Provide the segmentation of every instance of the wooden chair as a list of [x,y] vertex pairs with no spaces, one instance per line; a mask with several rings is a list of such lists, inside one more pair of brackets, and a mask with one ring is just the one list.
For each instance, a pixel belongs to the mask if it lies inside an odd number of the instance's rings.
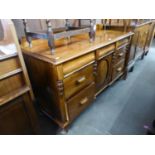
[[51,50],[52,55],[54,52],[55,46],[54,42],[56,39],[69,38],[72,36],[78,35],[79,34],[88,33],[90,38],[91,43],[95,38],[95,20],[93,19],[86,19],[90,21],[90,25],[84,26],[81,23],[82,19],[79,20],[79,25],[75,27],[76,26],[71,26],[68,19],[65,20],[65,27],[57,28],[53,28],[51,22],[51,20],[47,19],[46,20],[46,26],[44,26],[45,30],[41,30],[37,31],[36,30],[32,31],[29,29],[29,25],[28,20],[23,19],[24,29],[27,41],[28,41],[30,47],[32,46],[32,42],[31,44],[32,38],[41,39],[46,39],[48,40],[48,44]]
[[131,19],[104,19],[103,21],[102,19],[103,26],[104,24],[104,30],[108,29],[106,28],[111,28],[111,27],[120,29],[124,31],[125,32],[127,32],[129,29],[131,23]]

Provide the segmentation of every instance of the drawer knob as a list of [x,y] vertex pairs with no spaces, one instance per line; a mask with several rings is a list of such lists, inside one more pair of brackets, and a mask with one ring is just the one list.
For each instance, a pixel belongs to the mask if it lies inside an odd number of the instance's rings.
[[122,71],[122,67],[118,67],[120,68],[117,68],[117,72],[121,72]]
[[77,80],[77,84],[79,84],[83,83],[86,79],[86,77],[85,76],[81,77],[81,78]]
[[123,52],[119,54],[119,57],[121,57],[125,54]]
[[88,98],[86,97],[80,101],[80,104],[83,105],[87,103],[88,102]]

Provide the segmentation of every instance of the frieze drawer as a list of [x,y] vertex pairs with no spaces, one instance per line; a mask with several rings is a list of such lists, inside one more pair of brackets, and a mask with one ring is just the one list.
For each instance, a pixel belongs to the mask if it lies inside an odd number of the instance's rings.
[[92,64],[95,60],[95,56],[94,52],[87,54],[83,56],[72,60],[63,64],[63,71],[64,77],[65,77],[75,72],[76,71],[77,71],[81,68],[90,64],[91,62]]

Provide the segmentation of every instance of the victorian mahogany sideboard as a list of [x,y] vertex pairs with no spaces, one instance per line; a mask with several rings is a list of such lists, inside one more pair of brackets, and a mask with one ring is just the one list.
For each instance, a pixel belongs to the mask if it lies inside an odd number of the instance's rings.
[[35,95],[38,102],[42,111],[50,118],[54,120],[61,128],[65,128],[85,109],[91,104],[96,96],[115,81],[121,77],[126,78],[127,74],[128,62],[130,54],[130,41],[132,37],[133,33],[131,32],[128,33],[112,31],[96,31],[96,38],[94,42],[90,43],[88,35],[80,35],[70,38],[70,42],[66,39],[60,39],[55,42],[56,47],[54,55],[50,52],[48,45],[47,40],[36,39],[32,40],[32,47],[29,47],[28,43],[23,39],[21,46],[29,73]]
[[4,34],[3,38],[0,42],[0,134],[33,134],[37,132],[38,130],[38,124],[34,108],[32,104],[33,94],[31,90],[31,87],[26,68],[24,62],[23,58],[16,34],[15,29],[11,20],[0,20]]

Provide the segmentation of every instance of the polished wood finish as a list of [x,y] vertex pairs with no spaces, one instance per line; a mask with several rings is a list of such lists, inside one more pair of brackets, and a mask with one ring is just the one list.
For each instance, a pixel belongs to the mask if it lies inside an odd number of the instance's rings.
[[55,121],[62,128],[66,127],[85,109],[90,105],[95,97],[119,78],[122,77],[126,77],[127,73],[127,67],[129,54],[129,50],[130,42],[133,34],[132,32],[126,33],[117,31],[96,31],[96,38],[93,43],[89,43],[87,35],[81,35],[71,38],[71,42],[69,44],[65,38],[56,42],[55,54],[52,55],[50,52],[47,41],[43,40],[32,40],[33,47],[31,49],[27,42],[23,39],[21,46],[29,73],[35,95],[43,112],[49,117]]
[[92,43],[89,42],[88,37],[87,35],[80,35],[76,37],[72,37],[70,43],[68,43],[66,39],[64,39],[60,40],[55,43],[57,48],[55,50],[55,54],[53,55],[51,55],[48,45],[47,41],[43,40],[32,40],[33,47],[31,49],[28,45],[28,43],[23,40],[21,47],[24,53],[27,53],[27,55],[31,55],[31,56],[36,58],[53,64],[56,65],[66,62],[75,58],[79,57],[96,50],[117,41],[117,40],[121,40],[125,37],[127,37],[133,34],[131,31],[131,33],[127,33],[116,31],[106,31],[106,33],[103,31],[98,31],[96,35],[97,36],[94,42]]
[[32,100],[34,97],[31,87],[26,68],[24,63],[23,58],[17,38],[13,24],[10,20],[1,20],[4,32],[4,37],[5,38],[0,41],[0,134],[33,134],[37,132],[38,130],[38,125],[36,115],[34,108],[32,104]]

